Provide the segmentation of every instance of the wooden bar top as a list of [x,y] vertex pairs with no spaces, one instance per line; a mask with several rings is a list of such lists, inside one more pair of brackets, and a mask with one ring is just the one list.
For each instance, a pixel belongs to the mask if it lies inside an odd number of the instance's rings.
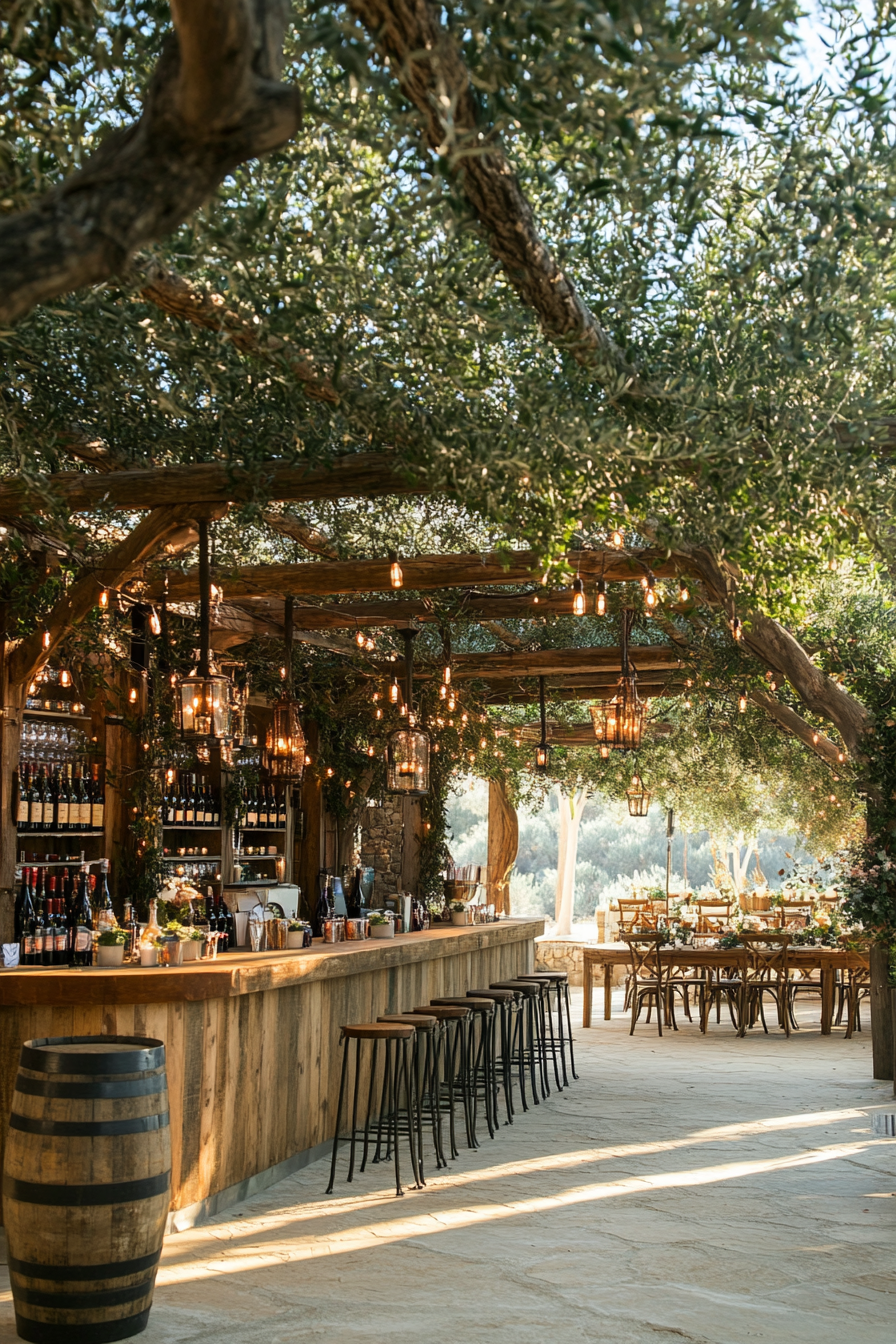
[[0,1006],[38,1005],[59,1006],[110,1004],[141,1004],[228,998],[297,984],[389,969],[399,965],[474,952],[480,949],[533,939],[544,932],[544,919],[506,919],[490,925],[441,926],[422,933],[401,934],[391,939],[369,939],[328,945],[317,939],[309,949],[259,953],[244,951],[221,954],[215,961],[203,961],[172,968],[144,968],[130,965],[119,968],[23,968],[0,972]]

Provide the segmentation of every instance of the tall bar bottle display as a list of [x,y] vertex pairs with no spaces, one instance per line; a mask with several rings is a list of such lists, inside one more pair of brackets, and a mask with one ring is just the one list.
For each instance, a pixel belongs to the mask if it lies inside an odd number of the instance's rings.
[[69,964],[75,966],[88,966],[92,965],[94,920],[90,902],[87,865],[83,865],[80,871],[69,921]]

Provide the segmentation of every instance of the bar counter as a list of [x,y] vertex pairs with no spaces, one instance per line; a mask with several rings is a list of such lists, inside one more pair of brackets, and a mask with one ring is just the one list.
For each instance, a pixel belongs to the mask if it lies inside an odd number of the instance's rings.
[[266,953],[227,953],[215,960],[173,968],[69,969],[36,968],[0,972],[0,1129],[5,1140],[21,1043],[26,1039],[70,1035],[110,1034],[154,1036],[166,1044],[173,1168],[170,1230],[181,1230],[262,1189],[324,1153],[331,1138],[338,1091],[339,1034],[342,1024],[375,1020],[379,1014],[407,1010],[439,996],[455,995],[534,969],[534,939],[543,932],[543,920],[504,920],[492,925],[447,927],[385,939],[325,945],[317,940],[309,950]]

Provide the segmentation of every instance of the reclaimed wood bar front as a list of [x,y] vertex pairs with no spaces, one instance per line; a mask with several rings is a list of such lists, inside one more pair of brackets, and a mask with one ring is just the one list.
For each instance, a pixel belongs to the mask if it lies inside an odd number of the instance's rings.
[[342,1024],[370,1021],[385,1012],[405,1011],[438,996],[455,995],[534,969],[534,939],[544,930],[542,920],[502,920],[491,925],[440,928],[387,940],[315,945],[304,952],[228,954],[213,961],[166,969],[17,970],[0,973],[0,1124],[5,1141],[20,1049],[24,1040],[67,1035],[114,1034],[156,1037],[166,1044],[171,1114],[172,1179],[171,1230],[180,1230],[261,1189],[323,1154],[332,1138],[339,1079],[339,1035]]

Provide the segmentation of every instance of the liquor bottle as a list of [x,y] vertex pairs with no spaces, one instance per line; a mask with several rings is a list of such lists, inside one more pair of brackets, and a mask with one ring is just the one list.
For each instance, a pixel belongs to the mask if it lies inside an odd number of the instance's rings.
[[279,828],[285,830],[286,826],[286,786],[279,791],[278,810],[278,818],[277,823]]
[[43,820],[42,803],[38,781],[38,776],[36,768],[32,767],[29,773],[30,786],[28,796],[29,813],[27,830],[31,832],[42,829]]
[[117,928],[118,924],[113,908],[108,883],[109,861],[104,858],[100,864],[100,876],[95,897],[96,920],[95,925],[98,933]]
[[24,912],[31,899],[30,890],[30,878],[31,870],[27,867],[23,867],[21,885],[15,901],[14,910],[14,940],[21,945],[24,934]]
[[182,777],[179,773],[175,778],[174,785],[174,813],[173,824],[179,826],[184,825],[185,808],[184,803],[182,783]]
[[105,808],[105,784],[100,778],[100,768],[98,763],[94,763],[92,767],[91,796],[91,815],[90,822],[92,830],[104,830]]
[[139,927],[134,915],[134,908],[132,903],[126,902],[124,908],[124,916],[122,926],[129,938],[125,946],[124,960],[129,961],[134,959],[137,955],[137,942],[139,931]]
[[70,830],[81,832],[89,828],[89,804],[85,794],[83,777],[80,762],[75,769],[75,774],[73,784],[73,795],[70,807]]
[[204,774],[197,777],[196,797],[196,826],[206,828],[209,824],[207,813],[207,801],[206,780]]
[[322,870],[318,875],[319,894],[313,922],[314,936],[323,937],[323,922],[331,918],[332,911],[329,896],[329,876]]
[[53,965],[61,966],[67,964],[67,948],[68,944],[67,929],[63,908],[63,902],[57,895],[57,877],[53,874],[49,879],[51,902],[53,909],[54,952]]
[[74,881],[70,873],[68,868],[64,868],[61,883],[61,893],[63,902],[66,925],[68,927],[74,903]]
[[361,879],[361,870],[359,866],[355,871],[346,896],[346,902],[347,918],[360,918],[364,900]]
[[66,764],[65,769],[61,771],[58,791],[57,812],[57,829],[62,832],[70,831],[71,791],[71,764]]
[[40,964],[46,966],[52,965],[55,946],[55,937],[49,903],[47,896],[48,887],[42,887],[39,891],[36,905],[37,911],[37,940]]
[[227,915],[223,906],[223,903],[219,900],[217,908],[217,914],[216,923],[211,927],[216,927],[219,935],[218,944],[218,953],[227,952],[229,944],[229,932]]
[[195,775],[188,775],[186,778],[186,783],[184,803],[184,825],[192,827],[197,824],[196,811],[195,784]]
[[30,830],[29,792],[30,788],[30,778],[27,766],[23,766],[21,770],[16,773],[16,780],[18,792],[17,814],[16,818],[17,824],[17,831],[21,832]]
[[22,911],[22,924],[23,930],[20,955],[20,962],[25,965],[33,965],[38,963],[40,959],[37,947],[37,919],[32,893],[37,870],[31,869],[29,885],[25,890]]
[[71,965],[88,966],[92,964],[93,941],[93,913],[91,909],[89,894],[87,865],[83,865],[79,874],[76,891],[73,901],[69,924],[69,959]]
[[245,827],[249,829],[257,829],[258,825],[258,801],[257,794],[254,787],[247,791]]

